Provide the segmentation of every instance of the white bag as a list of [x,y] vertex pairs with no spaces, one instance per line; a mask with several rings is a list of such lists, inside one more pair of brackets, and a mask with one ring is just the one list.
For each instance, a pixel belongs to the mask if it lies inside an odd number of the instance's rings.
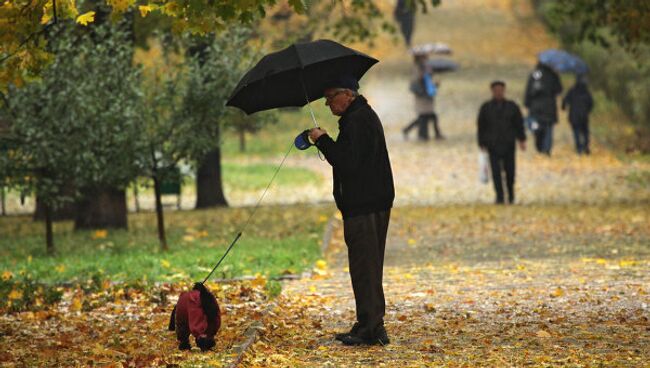
[[478,159],[479,167],[479,179],[481,183],[486,184],[488,183],[489,179],[489,160],[487,152],[481,151],[480,150]]

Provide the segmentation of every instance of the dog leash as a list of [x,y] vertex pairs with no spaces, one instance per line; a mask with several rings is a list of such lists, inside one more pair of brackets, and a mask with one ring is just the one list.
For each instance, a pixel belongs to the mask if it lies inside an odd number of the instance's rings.
[[244,232],[247,228],[260,206],[262,201],[266,195],[271,186],[292,150],[294,146],[293,141],[285,154],[282,160],[276,169],[271,179],[266,187],[264,191],[258,200],[253,210],[246,221],[241,229],[237,234],[223,255],[214,267],[207,276],[202,282],[203,285],[211,276],[214,272],[220,265],[225,258],[234,246],[242,236]]

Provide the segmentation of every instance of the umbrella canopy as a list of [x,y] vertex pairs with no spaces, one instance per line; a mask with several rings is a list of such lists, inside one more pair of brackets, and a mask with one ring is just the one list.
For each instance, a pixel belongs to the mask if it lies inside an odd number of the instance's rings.
[[240,108],[248,114],[270,109],[282,107],[301,107],[310,102],[323,97],[324,89],[330,86],[332,82],[343,76],[347,76],[358,80],[379,60],[330,40],[319,40],[311,42],[294,44],[282,50],[266,55],[249,71],[242,78],[229,99],[226,105]]
[[588,72],[588,66],[581,58],[565,51],[556,49],[548,49],[538,54],[538,61],[548,66],[561,73],[568,72],[579,74],[584,74]]
[[459,69],[459,64],[451,60],[447,59],[432,59],[427,61],[427,65],[431,70],[432,72],[437,73],[448,72],[455,71]]

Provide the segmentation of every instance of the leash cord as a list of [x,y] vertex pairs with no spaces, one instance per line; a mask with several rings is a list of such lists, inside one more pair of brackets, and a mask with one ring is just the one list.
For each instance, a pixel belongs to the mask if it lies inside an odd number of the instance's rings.
[[284,156],[281,162],[276,169],[271,179],[266,187],[264,191],[258,200],[253,210],[244,224],[221,258],[203,281],[203,285],[209,279],[214,272],[220,265],[225,258],[237,242],[242,236],[244,232],[247,228],[260,206],[262,201],[266,195],[269,190],[271,186],[292,150],[294,145],[292,142],[288,150]]

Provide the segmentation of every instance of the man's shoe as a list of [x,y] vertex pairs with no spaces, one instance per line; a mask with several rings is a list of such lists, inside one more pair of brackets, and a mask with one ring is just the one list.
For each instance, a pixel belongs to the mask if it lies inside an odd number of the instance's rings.
[[351,346],[366,345],[387,345],[391,342],[388,337],[384,325],[378,327],[373,337],[365,337],[359,336],[352,334],[342,337],[341,342],[345,345]]
[[191,348],[189,341],[182,341],[184,342],[180,342],[179,346],[179,350],[190,350]]
[[359,323],[357,322],[355,322],[353,326],[349,332],[335,334],[335,340],[342,341],[345,337],[353,335],[356,335],[360,327]]
[[341,341],[344,345],[350,346],[369,345],[386,345],[390,343],[390,341],[386,335],[382,337],[378,336],[371,338],[366,338],[354,335],[349,335],[342,338]]

